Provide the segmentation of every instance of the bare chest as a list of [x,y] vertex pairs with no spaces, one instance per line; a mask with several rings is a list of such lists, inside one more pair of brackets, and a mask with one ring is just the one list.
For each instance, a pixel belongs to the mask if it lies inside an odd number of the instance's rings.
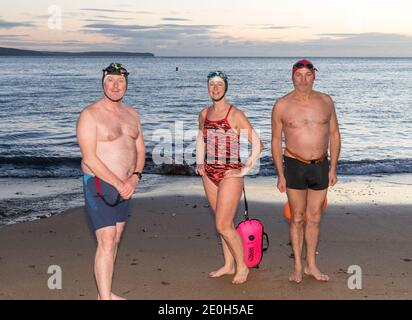
[[135,140],[138,138],[139,132],[136,119],[134,119],[129,115],[112,115],[109,117],[103,117],[99,123],[97,130],[97,140],[101,142],[107,142],[114,141],[121,138],[129,138]]
[[287,109],[282,118],[284,127],[292,129],[295,128],[300,128],[318,126],[325,126],[329,123],[331,116],[330,110],[324,106],[320,104],[314,104],[312,105],[294,105]]

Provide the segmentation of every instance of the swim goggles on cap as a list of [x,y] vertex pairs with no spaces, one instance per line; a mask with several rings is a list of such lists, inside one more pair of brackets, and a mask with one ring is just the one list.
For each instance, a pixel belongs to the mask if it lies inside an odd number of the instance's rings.
[[102,86],[104,90],[104,81],[106,76],[109,75],[123,75],[126,81],[126,89],[128,85],[128,78],[129,72],[119,63],[111,63],[109,66],[102,70],[103,71],[102,80]]
[[314,66],[312,63],[308,62],[298,62],[294,64],[293,67],[297,69],[303,68],[305,67],[311,70],[312,69],[316,70],[317,71],[318,71]]
[[226,74],[222,71],[211,71],[213,72],[209,72],[208,77],[207,75],[208,80],[214,77],[218,77],[222,78],[225,82],[227,82],[227,78],[228,78]]
[[120,63],[111,63],[109,66],[104,69],[103,70],[104,75],[112,74],[115,75],[123,75],[124,77],[128,77],[129,73]]

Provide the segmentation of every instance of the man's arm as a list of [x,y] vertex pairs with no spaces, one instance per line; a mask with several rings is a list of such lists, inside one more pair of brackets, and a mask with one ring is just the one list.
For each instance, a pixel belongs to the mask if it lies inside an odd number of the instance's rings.
[[[145,147],[143,135],[143,131],[141,125],[140,118],[138,114],[135,110],[131,108],[132,114],[137,119],[137,123],[138,135],[135,144],[137,157],[134,172],[139,172],[141,173],[144,167],[145,163]],[[137,185],[140,181],[139,177],[134,174],[128,178],[126,182],[130,187],[129,192],[125,195],[125,199],[131,198],[135,190]]]
[[332,107],[332,113],[330,121],[330,129],[329,127],[330,135],[330,161],[329,180],[329,184],[332,186],[336,184],[337,180],[336,170],[341,148],[341,140],[339,128],[335,108],[332,99],[330,99],[331,109]]
[[116,176],[98,157],[96,154],[97,140],[97,125],[89,110],[85,109],[81,113],[76,127],[77,139],[81,150],[83,163],[98,177],[115,187],[119,192],[123,190],[124,185],[123,181]]
[[143,135],[143,131],[141,125],[140,119],[138,116],[138,123],[139,135],[136,141],[137,159],[137,161],[135,171],[142,172],[143,169],[145,164],[145,147]]
[[[136,140],[136,148],[137,156],[136,163],[135,172],[142,172],[143,169],[145,164],[145,146],[144,141],[143,132],[139,115],[138,115],[136,111],[137,122],[138,132],[138,136]],[[136,177],[138,176],[134,175],[132,176]]]
[[286,192],[286,183],[284,175],[282,157],[282,136],[283,126],[280,115],[280,104],[278,100],[274,106],[272,112],[271,124],[272,128],[272,136],[271,147],[272,155],[277,172],[278,176],[278,188],[281,193]]

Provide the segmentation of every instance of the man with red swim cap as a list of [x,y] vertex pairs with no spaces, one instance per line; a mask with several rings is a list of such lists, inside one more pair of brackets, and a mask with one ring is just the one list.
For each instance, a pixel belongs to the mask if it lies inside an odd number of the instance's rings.
[[[288,280],[298,283],[302,281],[303,273],[311,276],[320,281],[328,281],[329,277],[318,269],[316,262],[316,252],[319,236],[319,228],[323,203],[327,195],[328,185],[333,186],[337,183],[336,169],[340,151],[340,134],[334,104],[329,95],[313,90],[316,68],[309,60],[300,60],[292,66],[292,78],[294,90],[276,101],[272,113],[272,154],[278,174],[277,186],[280,192],[286,192],[291,210],[290,236],[294,255],[294,270]],[[306,243],[306,262],[303,266],[302,257],[302,250]],[[282,153],[282,132],[285,139],[285,148]],[[328,149],[330,156],[330,164],[328,157]]]

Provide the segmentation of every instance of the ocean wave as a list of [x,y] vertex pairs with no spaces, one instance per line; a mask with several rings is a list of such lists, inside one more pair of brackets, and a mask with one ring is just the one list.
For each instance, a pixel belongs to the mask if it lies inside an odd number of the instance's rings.
[[[80,167],[81,161],[81,157],[29,157],[19,156],[17,157],[0,157],[0,177],[5,178],[59,178],[78,177],[82,175]],[[412,173],[412,159],[384,159],[380,160],[364,159],[365,160],[353,161],[344,160],[339,161],[337,171],[338,175],[360,175],[383,174],[393,174]],[[146,156],[146,161],[144,173],[166,175],[174,175],[193,176],[196,174],[194,164],[177,164],[172,162],[159,164],[153,162],[149,152]],[[266,156],[261,158],[260,164],[254,168],[251,175],[264,176],[275,176],[275,171],[272,157]]]
[[[337,171],[337,175],[360,175],[383,174],[395,174],[412,173],[412,159],[405,158],[407,159],[381,159],[377,160],[367,159],[355,161],[342,160],[338,162]],[[268,157],[264,157],[261,161],[262,165],[261,164],[261,169],[258,174],[262,176],[267,176],[274,175],[275,173],[274,167],[272,159]]]
[[79,165],[81,161],[81,157],[44,157],[24,156],[6,157],[2,156],[4,157],[0,157],[0,164],[19,165],[57,165],[68,166]]
[[374,160],[367,159],[359,161],[343,161],[339,162],[338,167],[338,173],[345,175],[358,175],[381,174],[389,174],[408,173],[412,173],[412,159],[394,159]]

